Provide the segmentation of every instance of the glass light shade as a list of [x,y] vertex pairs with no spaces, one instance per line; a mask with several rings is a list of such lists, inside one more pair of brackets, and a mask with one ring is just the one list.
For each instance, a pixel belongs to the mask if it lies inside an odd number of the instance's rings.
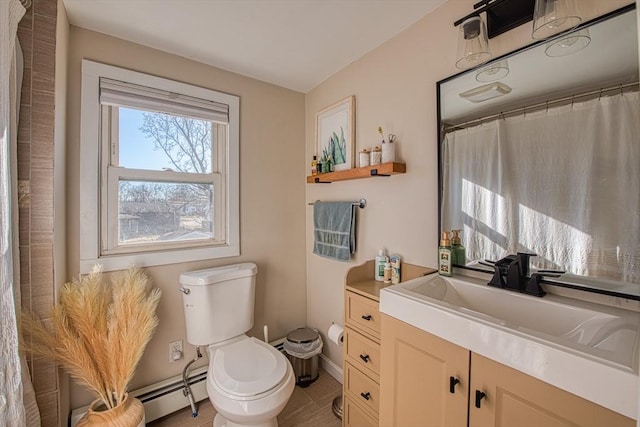
[[589,45],[591,41],[591,37],[587,28],[574,32],[550,42],[546,45],[545,54],[550,57],[557,57],[571,55],[583,49]]
[[532,38],[538,40],[542,40],[571,29],[574,28],[582,22],[582,18],[579,12],[578,5],[578,0],[536,0],[534,12]]
[[465,69],[474,67],[488,61],[492,56],[489,50],[486,27],[480,16],[474,16],[464,21],[459,27],[459,31],[456,61],[456,67],[460,69]]
[[509,74],[508,60],[504,59],[499,61],[492,63],[481,69],[477,71],[475,77],[478,82],[490,82],[498,80],[505,77]]

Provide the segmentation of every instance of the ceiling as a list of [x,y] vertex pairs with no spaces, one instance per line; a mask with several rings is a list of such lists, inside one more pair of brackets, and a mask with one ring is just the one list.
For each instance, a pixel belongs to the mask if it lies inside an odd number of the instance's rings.
[[446,0],[118,0],[63,0],[71,24],[161,50],[294,90],[306,93],[335,73],[391,38],[445,2]]

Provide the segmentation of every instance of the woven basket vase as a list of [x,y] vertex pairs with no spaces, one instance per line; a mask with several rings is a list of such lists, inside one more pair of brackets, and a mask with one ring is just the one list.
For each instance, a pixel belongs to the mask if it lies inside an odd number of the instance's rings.
[[126,395],[124,401],[119,405],[111,409],[107,409],[102,401],[98,399],[91,404],[87,412],[76,425],[76,427],[103,427],[145,427],[144,407],[138,399]]

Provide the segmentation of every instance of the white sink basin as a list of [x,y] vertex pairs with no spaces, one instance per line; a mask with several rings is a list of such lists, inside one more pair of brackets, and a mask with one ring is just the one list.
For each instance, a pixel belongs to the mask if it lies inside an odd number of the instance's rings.
[[381,293],[381,311],[398,319],[473,351],[633,418],[637,418],[638,374],[638,340],[640,328],[640,313],[549,294],[541,298],[486,286],[487,281],[465,276],[445,278],[436,274],[405,282],[385,289]]
[[634,367],[634,350],[640,322],[640,314],[578,301],[552,295],[543,298],[539,298],[486,286],[476,279],[466,278],[462,280],[453,278],[447,279],[440,276],[434,276],[429,279],[417,280],[402,286],[405,291],[443,303],[449,307],[500,325],[533,334],[560,342],[564,340],[609,352],[602,356],[614,362],[620,363],[628,367]]

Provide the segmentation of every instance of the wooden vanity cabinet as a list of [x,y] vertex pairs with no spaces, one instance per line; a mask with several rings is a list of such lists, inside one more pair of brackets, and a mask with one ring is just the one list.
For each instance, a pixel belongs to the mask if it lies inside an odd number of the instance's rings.
[[587,427],[631,427],[636,425],[634,420],[598,405],[525,374],[472,352],[391,317],[382,314],[382,340],[381,353],[382,363],[380,381],[380,426],[411,427],[415,426],[470,427],[492,426],[545,427],[576,426]]
[[[379,300],[380,290],[389,285],[374,280],[374,261],[370,260],[349,270],[345,279],[345,317],[343,357],[343,427],[374,427],[379,425],[380,389],[380,339],[381,317],[379,310]],[[403,282],[435,271],[431,269],[405,263],[402,267],[402,276]]]

